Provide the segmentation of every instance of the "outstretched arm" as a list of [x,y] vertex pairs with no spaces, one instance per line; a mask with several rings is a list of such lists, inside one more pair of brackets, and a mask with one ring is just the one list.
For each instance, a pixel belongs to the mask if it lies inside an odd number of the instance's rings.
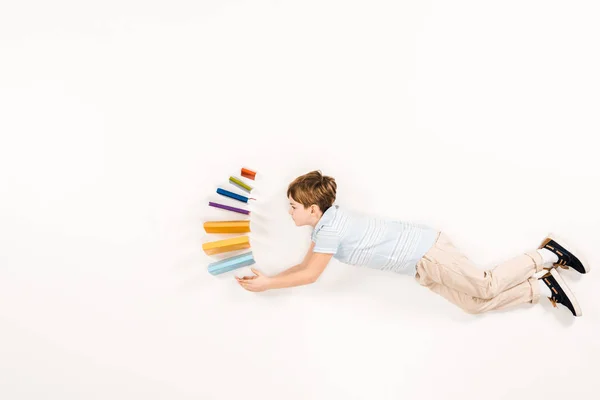
[[303,262],[286,270],[281,273],[271,277],[265,275],[253,268],[252,271],[257,275],[249,277],[236,278],[239,284],[247,290],[252,291],[260,291],[304,285],[312,283],[316,281],[330,261],[332,254],[318,253],[313,253],[314,244],[313,242]]
[[332,254],[317,253],[313,253],[304,269],[298,270],[283,276],[275,276],[271,278],[268,287],[270,289],[276,289],[310,284],[315,282],[324,270],[332,257]]

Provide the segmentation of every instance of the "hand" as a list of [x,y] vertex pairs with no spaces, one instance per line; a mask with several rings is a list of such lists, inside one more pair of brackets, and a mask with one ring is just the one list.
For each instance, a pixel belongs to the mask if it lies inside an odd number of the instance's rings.
[[236,279],[240,285],[245,289],[249,291],[255,292],[259,292],[267,290],[270,288],[269,285],[272,279],[255,269],[251,267],[251,271],[256,275],[252,276],[245,276],[241,278],[236,276]]

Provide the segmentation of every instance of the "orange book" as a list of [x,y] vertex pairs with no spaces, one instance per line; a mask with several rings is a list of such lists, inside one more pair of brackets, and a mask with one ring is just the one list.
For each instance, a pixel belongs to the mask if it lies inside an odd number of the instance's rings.
[[234,221],[212,221],[204,223],[204,228],[207,233],[245,233],[250,232],[250,220],[238,220]]
[[238,237],[222,240],[210,242],[203,243],[202,247],[203,247],[204,252],[208,255],[218,254],[232,251],[246,249],[250,248],[249,236],[238,236]]
[[246,178],[253,180],[255,180],[256,172],[253,171],[245,168],[242,168],[241,171],[241,175]]

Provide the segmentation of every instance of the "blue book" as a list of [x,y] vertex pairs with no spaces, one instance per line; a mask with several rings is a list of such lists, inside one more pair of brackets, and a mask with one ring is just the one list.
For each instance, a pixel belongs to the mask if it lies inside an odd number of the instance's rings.
[[239,268],[251,265],[255,263],[252,252],[248,252],[240,255],[228,258],[209,264],[208,268],[208,272],[213,275],[216,275],[231,271]]
[[219,188],[218,187],[217,192],[218,194],[246,203],[248,202],[249,198],[232,192]]

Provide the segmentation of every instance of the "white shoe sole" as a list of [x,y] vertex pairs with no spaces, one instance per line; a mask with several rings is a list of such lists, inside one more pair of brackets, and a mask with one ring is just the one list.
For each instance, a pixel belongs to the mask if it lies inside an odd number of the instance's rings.
[[569,288],[556,269],[552,269],[550,272],[553,277],[561,288],[570,301],[575,311],[576,316],[582,316],[582,312],[578,302],[573,294]]
[[553,240],[579,259],[583,266],[585,273],[589,273],[590,269],[589,265],[586,259],[582,255],[581,257],[581,252],[572,246],[561,237],[551,232],[544,239],[540,245],[541,246],[548,238]]

